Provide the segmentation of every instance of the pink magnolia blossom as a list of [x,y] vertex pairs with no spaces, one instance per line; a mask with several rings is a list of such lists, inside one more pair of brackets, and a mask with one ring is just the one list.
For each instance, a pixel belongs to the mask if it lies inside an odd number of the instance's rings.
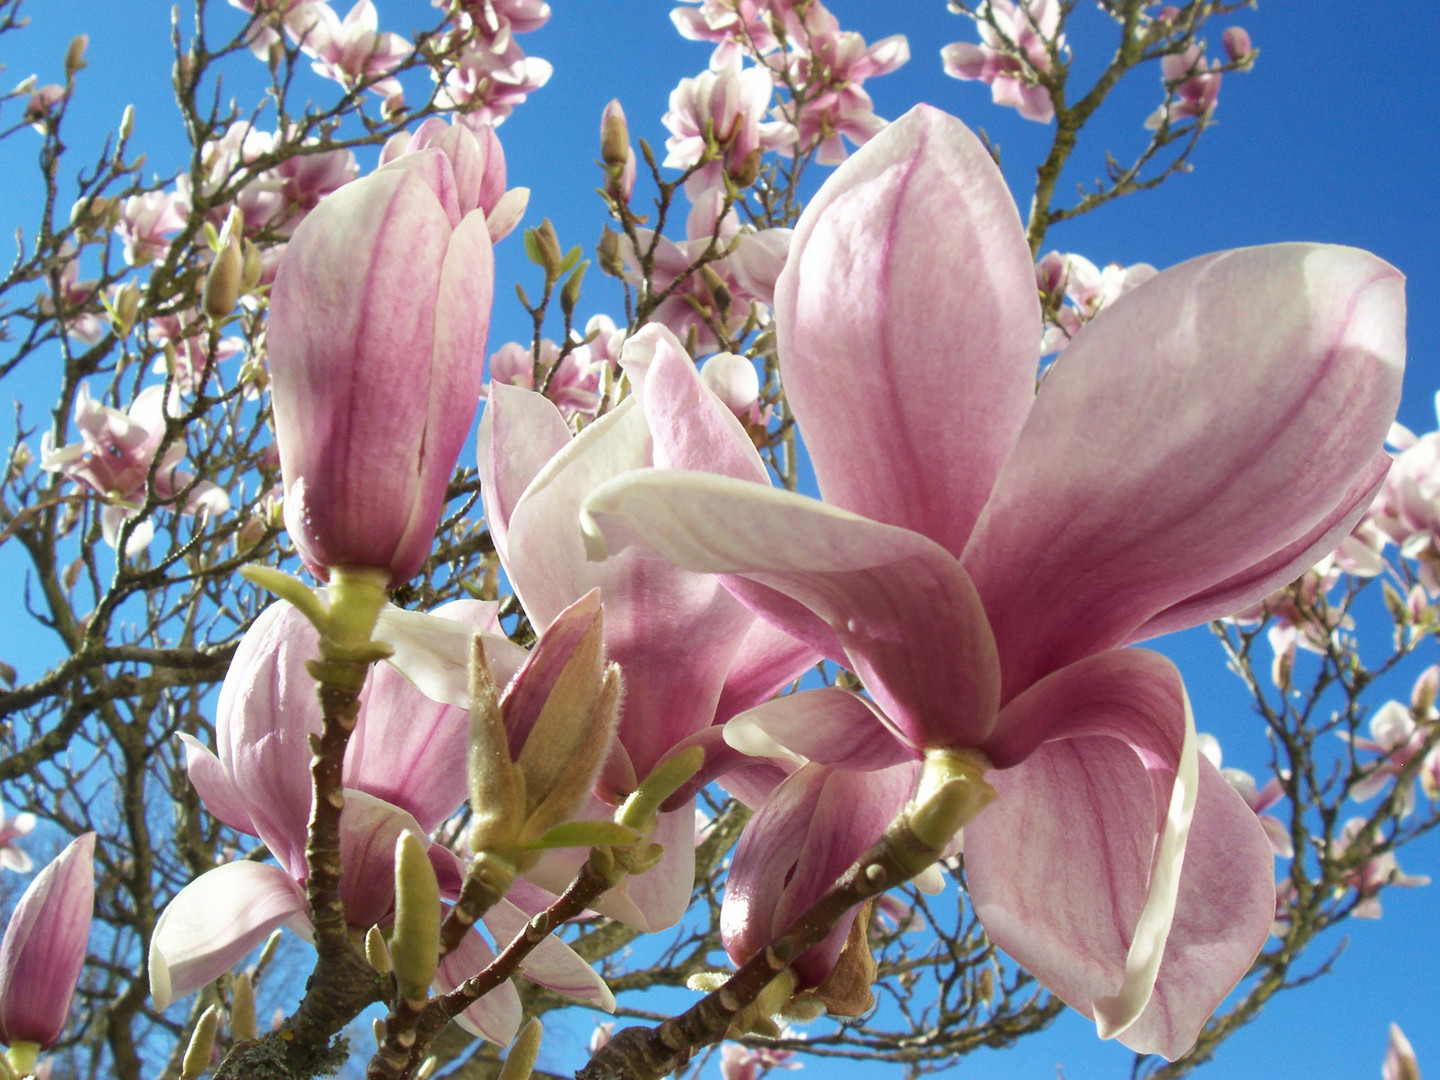
[[[1394,466],[1386,478],[1385,484],[1367,515],[1366,521],[1384,540],[1397,546],[1403,556],[1418,561],[1421,582],[1432,596],[1440,592],[1440,430],[1418,436],[1397,422],[1392,427],[1386,442],[1393,448]],[[1440,395],[1436,396],[1436,412],[1440,416]]]
[[[597,483],[631,470],[706,464],[759,486],[767,482],[763,462],[733,415],[702,383],[689,357],[670,333],[651,324],[626,342],[622,359],[635,393],[574,437],[557,405],[527,390],[495,382],[479,430],[479,466],[487,523],[502,563],[534,627],[545,628],[573,601],[598,585],[605,599],[606,656],[620,666],[624,685],[616,739],[598,784],[597,793],[613,806],[675,750],[698,742],[706,749],[708,776],[733,757],[712,725],[764,700],[814,662],[811,651],[754,617],[715,580],[636,553],[600,564],[588,562],[578,520],[581,504]],[[694,794],[698,781],[667,803],[654,839],[666,845],[666,862],[606,895],[596,908],[649,930],[676,922],[688,906],[693,875]],[[660,441],[653,437],[688,402],[695,423],[683,439]],[[556,880],[567,873],[563,859],[547,860]],[[654,633],[656,611],[665,612],[667,632]],[[596,815],[613,812],[597,802]]]
[[357,0],[342,20],[327,4],[314,4],[304,13],[314,20],[305,30],[301,43],[305,52],[315,58],[312,67],[319,74],[348,88],[370,81],[369,89],[387,98],[402,91],[398,80],[384,77],[398,66],[411,52],[411,45],[398,34],[379,31],[377,10],[372,0]]
[[722,1080],[757,1080],[774,1068],[797,1069],[801,1067],[801,1063],[792,1060],[795,1051],[773,1049],[766,1047],[751,1048],[738,1043],[725,1043],[721,1049],[720,1073]]
[[698,7],[676,7],[671,10],[670,17],[679,34],[689,40],[710,42],[716,45],[710,60],[710,69],[719,71],[736,64],[743,57],[757,60],[774,51],[780,45],[771,25],[771,4],[766,0],[683,0],[686,4],[695,3]]
[[460,122],[469,126],[497,126],[532,93],[546,84],[554,71],[549,62],[537,57],[528,57],[508,35],[491,44],[482,43],[464,51],[435,95],[440,108],[456,109]]
[[1357,866],[1341,883],[1355,890],[1359,899],[1352,912],[1356,918],[1381,919],[1383,912],[1378,895],[1382,889],[1391,886],[1407,888],[1427,886],[1432,880],[1426,875],[1407,875],[1400,868],[1394,852],[1388,848],[1378,853],[1372,853],[1374,847],[1382,843],[1382,835],[1364,819],[1359,817],[1348,820],[1331,846],[1331,857],[1338,858],[1358,851],[1360,858]]
[[732,353],[719,353],[707,360],[701,370],[701,378],[725,406],[745,424],[756,425],[764,422],[766,415],[760,404],[760,381],[753,362],[747,357]]
[[1146,120],[1146,127],[1152,129],[1175,124],[1185,119],[1204,119],[1210,116],[1216,105],[1222,76],[1216,69],[1221,66],[1219,62],[1207,62],[1198,46],[1191,45],[1181,52],[1167,55],[1161,59],[1162,77],[1167,93],[1167,101]]
[[[169,372],[173,354],[175,385],[186,394],[195,390],[208,369],[211,360],[208,324],[203,316],[193,310],[181,313],[156,317],[147,322],[146,339],[163,350],[168,344],[170,352],[161,351],[156,357],[151,370],[163,376]],[[233,337],[222,337],[216,344],[213,359],[218,362],[232,358],[244,352],[244,341]]]
[[[1124,294],[1153,277],[1157,272],[1151,264],[1139,263],[1126,267],[1111,263],[1101,270],[1083,255],[1050,252],[1037,263],[1037,283],[1046,301],[1048,324],[1041,345],[1041,354],[1046,355],[1061,350],[1082,326]],[[1061,305],[1062,296],[1071,306]]]
[[86,345],[94,345],[103,339],[109,331],[109,323],[98,314],[98,282],[94,280],[79,280],[79,258],[73,248],[67,243],[60,252],[61,263],[51,283],[52,295],[42,294],[36,298],[37,309],[42,315],[55,317],[63,314],[65,331],[68,336]]
[[[63,474],[107,501],[99,515],[105,542],[116,546],[122,523],[137,516],[146,498],[146,480],[165,434],[164,387],[156,385],[141,391],[126,414],[91,399],[87,384],[80,385],[73,415],[82,441],[56,448],[50,431],[42,435],[41,468]],[[198,479],[177,467],[187,450],[182,437],[169,444],[155,469],[154,491],[163,504],[184,500],[172,508],[181,514],[220,513],[231,508],[227,494],[210,481]],[[126,552],[132,556],[145,548],[153,535],[153,525],[146,519],[132,530]]]
[[452,161],[441,149],[410,152],[324,200],[296,231],[282,257],[271,292],[268,340],[276,434],[286,483],[286,524],[306,564],[323,579],[331,566],[362,566],[388,570],[393,585],[414,576],[430,552],[455,460],[469,432],[478,401],[493,279],[491,244],[483,212],[461,213]]
[[720,185],[723,176],[738,177],[747,159],[757,151],[791,149],[797,136],[790,122],[764,120],[774,92],[770,74],[763,68],[740,69],[738,61],[719,71],[706,71],[693,78],[686,78],[670,93],[669,110],[662,119],[672,134],[666,141],[667,155],[662,164],[668,168],[690,169],[700,164],[711,148],[719,150],[719,158],[702,166],[686,180],[686,190],[694,200],[702,190]]
[[1329,594],[1339,580],[1339,572],[1328,557],[1323,561],[1269,596],[1225,617],[1227,621],[1242,625],[1251,625],[1271,619],[1266,635],[1273,652],[1271,679],[1278,688],[1289,688],[1291,682],[1297,647],[1322,656],[1336,645],[1341,631],[1353,628],[1354,622],[1341,607],[1330,605]]
[[[533,32],[543,26],[549,19],[551,12],[550,5],[542,0],[459,0],[458,7],[476,31],[494,47],[506,48],[512,34]],[[448,10],[452,5],[452,0],[432,0],[433,6]]]
[[[304,665],[318,654],[318,636],[307,620],[287,604],[276,604],[263,613],[244,637],[222,687],[216,720],[217,754],[184,734],[190,778],[211,814],[234,830],[261,838],[280,865],[241,860],[218,866],[182,890],[161,914],[152,939],[149,961],[152,998],[161,1009],[226,972],[281,924],[309,937],[310,923],[303,885],[308,875],[305,850],[311,795],[309,736],[322,728],[321,711]],[[390,664],[371,673],[343,765],[345,805],[341,820],[342,875],[340,892],[349,925],[362,931],[393,918],[395,842],[405,830],[425,839],[465,800],[470,721],[465,710],[424,693]],[[508,683],[524,663],[525,653],[499,634],[494,605],[461,600],[440,609],[431,618],[387,609],[379,633],[405,665],[424,653],[424,676],[453,687],[453,674],[437,668],[433,656],[437,634],[443,646],[458,638],[463,652],[478,631],[498,682]],[[549,939],[525,963],[529,978],[608,1008],[614,1003],[599,977],[559,940]],[[502,1043],[512,1038],[520,1020],[519,998],[507,982],[468,1009],[460,1022],[472,1033]],[[507,942],[547,900],[534,887],[522,882],[484,920],[494,937]],[[446,992],[487,965],[495,954],[476,931],[442,963],[436,982]],[[437,843],[428,849],[447,900],[458,895],[461,870],[456,856]]]
[[49,1048],[59,1040],[68,1018],[70,1004],[86,958],[94,904],[94,833],[86,833],[69,844],[30,884],[16,906],[0,944],[0,1042],[12,1047],[22,1041]]
[[[776,294],[777,343],[788,395],[828,504],[710,472],[642,471],[604,483],[585,503],[585,530],[596,558],[636,543],[694,571],[716,572],[745,604],[860,675],[890,731],[913,754],[939,747],[982,754],[998,798],[964,830],[970,897],[991,938],[1065,1000],[1136,1050],[1179,1056],[1264,943],[1273,915],[1272,850],[1252,811],[1198,752],[1179,672],[1159,654],[1122,646],[1244,608],[1292,578],[1349,533],[1389,465],[1379,446],[1398,402],[1404,353],[1402,278],[1366,252],[1315,245],[1286,245],[1209,255],[1155,276],[1082,328],[1036,395],[1035,368],[1041,325],[1033,265],[1015,204],[983,144],[959,122],[923,105],[885,130],[832,176],[802,216]],[[815,837],[850,828],[841,814],[815,814]]]
[[246,43],[254,54],[261,59],[266,59],[272,46],[281,40],[278,28],[282,26],[292,41],[300,42],[306,37],[308,30],[319,23],[320,17],[314,9],[329,6],[319,0],[228,0],[229,4],[253,16],[246,32]]
[[529,347],[515,342],[506,343],[489,358],[490,381],[482,390],[482,397],[489,398],[494,382],[536,391],[536,373],[538,369],[545,396],[556,404],[567,418],[578,416],[593,417],[599,408],[602,366],[594,360],[587,345],[577,345],[561,360],[559,346],[548,338],[541,341],[538,363]]
[[[1412,700],[1408,706],[1392,700],[1385,703],[1371,717],[1369,726],[1370,738],[1356,736],[1351,742],[1356,751],[1379,755],[1379,760],[1362,763],[1365,775],[1350,788],[1350,797],[1357,801],[1365,801],[1379,794],[1421,753],[1429,754],[1426,744],[1435,733],[1440,714],[1435,707],[1435,686],[1440,667],[1432,666],[1419,677],[1412,692]],[[1414,782],[1406,784],[1396,795],[1396,806],[1403,818],[1413,813],[1415,803]],[[1422,767],[1419,778],[1423,780],[1426,770]]]
[[845,138],[858,147],[878,133],[887,122],[875,115],[872,100],[862,85],[868,78],[893,72],[910,60],[909,44],[904,35],[892,35],[868,46],[860,33],[841,31],[835,18],[814,2],[807,11],[806,32],[791,39],[791,51],[766,61],[776,68],[781,66],[804,99],[797,109],[792,101],[779,106],[779,114],[795,126],[797,139],[776,147],[781,153],[791,153],[795,147],[816,148],[816,162],[832,166],[846,160]]
[[1022,117],[1045,124],[1055,117],[1049,90],[1038,82],[1035,76],[1053,71],[1052,51],[1057,54],[1065,48],[1064,36],[1059,33],[1061,14],[1059,0],[984,0],[975,16],[981,43],[958,42],[945,46],[941,52],[945,73],[960,80],[979,80],[990,86],[995,104],[1016,108]]
[[27,103],[24,116],[34,130],[43,135],[48,129],[54,107],[66,99],[66,91],[63,86],[56,84],[45,84],[32,91]]
[[1233,26],[1226,29],[1222,35],[1222,45],[1231,63],[1243,64],[1252,57],[1255,51],[1249,33],[1243,27]]
[[0,866],[19,873],[28,873],[33,867],[33,861],[30,855],[16,844],[17,840],[33,831],[36,821],[35,814],[23,812],[10,819],[0,812]]
[[1389,1041],[1382,1065],[1382,1080],[1420,1080],[1420,1073],[1414,1050],[1406,1036],[1397,1024],[1392,1023],[1390,1027]]
[[152,191],[126,198],[122,204],[117,230],[125,246],[125,258],[128,265],[137,266],[160,261],[169,249],[169,236],[185,226],[184,202],[174,192]]

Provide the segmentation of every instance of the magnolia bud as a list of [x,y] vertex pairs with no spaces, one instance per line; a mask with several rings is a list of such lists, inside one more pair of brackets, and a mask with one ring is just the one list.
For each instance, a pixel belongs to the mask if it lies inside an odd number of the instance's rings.
[[1222,37],[1222,45],[1231,62],[1238,64],[1243,63],[1250,57],[1253,51],[1251,39],[1248,33],[1244,28],[1237,26],[1231,26],[1224,31]]
[[364,948],[366,959],[375,970],[383,975],[389,974],[393,969],[389,949],[379,928],[373,926],[367,931],[364,943]]
[[730,175],[730,177],[737,189],[744,189],[754,184],[759,175],[764,149],[758,146],[744,158],[736,172]]
[[88,35],[81,34],[74,38],[68,46],[65,59],[65,70],[67,77],[72,77],[86,67],[85,54],[88,44]]
[[603,162],[611,168],[622,167],[631,157],[628,127],[625,115],[620,103],[617,98],[607,104],[602,114],[601,137],[601,154]]
[[255,1039],[258,1035],[258,1024],[255,1007],[253,985],[249,974],[243,972],[234,978],[231,994],[230,1019],[230,1034],[233,1041],[240,1041]]
[[438,882],[426,850],[426,843],[407,830],[397,840],[395,863],[396,894],[394,927],[390,943],[390,955],[400,995],[409,1002],[422,1003],[426,1000],[438,966],[440,923],[440,900]]
[[601,271],[612,277],[622,277],[624,273],[624,262],[621,250],[621,239],[619,234],[605,226],[597,248],[597,258]]
[[240,294],[244,265],[244,261],[239,242],[234,237],[217,254],[207,275],[202,293],[202,309],[213,320],[221,320],[232,312]]
[[564,257],[553,226],[547,217],[533,233],[535,237],[539,264],[545,269],[547,278],[552,280],[558,276],[564,261]]
[[499,1074],[498,1080],[529,1080],[538,1056],[542,1033],[542,1027],[539,1020],[532,1017],[521,1030],[512,1044]]
[[197,1080],[210,1066],[219,1016],[217,1007],[213,1005],[205,1010],[196,1025],[182,1061],[181,1080]]

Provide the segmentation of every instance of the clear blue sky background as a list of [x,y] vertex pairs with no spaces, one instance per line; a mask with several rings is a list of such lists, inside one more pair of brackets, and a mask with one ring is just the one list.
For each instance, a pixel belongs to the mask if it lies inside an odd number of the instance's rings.
[[[1440,34],[1440,5],[1431,0],[1303,3],[1263,0],[1260,10],[1229,20],[1248,27],[1261,54],[1254,73],[1225,77],[1215,126],[1193,159],[1196,172],[1052,231],[1049,247],[1081,252],[1097,263],[1147,261],[1163,267],[1210,250],[1283,240],[1323,240],[1368,248],[1400,267],[1409,277],[1411,361],[1400,419],[1418,432],[1435,428],[1432,396],[1440,382],[1440,190],[1440,68],[1433,51]],[[704,69],[709,51],[674,34],[664,0],[552,0],[556,14],[547,27],[520,40],[526,50],[555,64],[555,77],[502,127],[512,182],[533,189],[528,225],[550,216],[565,245],[595,242],[602,217],[595,189],[599,112],[612,96],[623,100],[633,129],[663,153],[665,97],[679,79]],[[1255,1025],[1233,1038],[1201,1075],[1345,1078],[1377,1075],[1390,1020],[1398,1021],[1411,1037],[1423,1068],[1440,1069],[1440,1028],[1431,1027],[1440,993],[1437,954],[1440,889],[1386,892],[1382,922],[1352,922],[1349,945],[1330,978],[1281,997]],[[182,164],[185,153],[170,92],[170,5],[159,0],[69,0],[26,5],[34,26],[4,40],[5,80],[59,81],[65,44],[75,32],[91,34],[89,59],[66,133],[77,154],[69,172],[95,153],[127,102],[136,105],[135,146],[149,153],[149,167],[168,175]],[[939,0],[834,0],[830,9],[869,40],[905,32],[914,57],[901,72],[868,83],[880,115],[893,118],[918,101],[930,102],[986,129],[1002,150],[1005,173],[1024,204],[1035,166],[1048,145],[1049,130],[991,105],[986,88],[943,77],[937,50],[974,33]],[[1190,683],[1199,727],[1222,737],[1228,763],[1263,773],[1266,748],[1260,727],[1203,629],[1165,642]],[[1129,1053],[1096,1040],[1090,1023],[1071,1014],[1015,1051],[972,1056],[956,1073],[975,1078],[1049,1078],[1060,1064],[1069,1080],[1128,1076]],[[1143,120],[1160,100],[1159,74],[1146,72],[1123,85],[1084,136],[1061,193],[1100,173],[1106,148],[1123,161],[1144,146]],[[530,332],[509,283],[536,281],[517,241],[501,245],[492,347]],[[0,178],[5,234],[32,221],[38,185],[22,137],[11,143]],[[1110,49],[1109,26],[1082,3],[1071,36],[1079,78],[1099,67]],[[406,33],[435,19],[427,0],[378,0],[384,29]],[[257,101],[261,65],[239,57],[225,86],[245,108]],[[17,553],[0,550],[4,625],[17,628]],[[33,423],[44,407],[47,375],[35,364],[4,396],[25,396]],[[1440,841],[1417,844],[1402,861],[1409,872],[1440,875]],[[20,654],[8,628],[0,655],[32,676],[52,658],[44,650]],[[603,309],[619,316],[618,294],[597,287],[581,302],[581,319]],[[238,27],[240,13],[212,0],[215,26]],[[327,99],[333,87],[316,76],[301,89]],[[1406,697],[1409,679],[1388,686],[1388,696]],[[842,1065],[836,1075],[865,1075]]]

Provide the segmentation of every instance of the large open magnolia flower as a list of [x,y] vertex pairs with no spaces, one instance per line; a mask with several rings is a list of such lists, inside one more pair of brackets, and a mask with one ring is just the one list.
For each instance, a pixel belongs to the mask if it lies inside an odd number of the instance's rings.
[[[915,755],[933,747],[970,750],[987,760],[998,798],[965,831],[970,898],[991,937],[1068,1002],[1135,1049],[1178,1057],[1260,949],[1273,914],[1271,850],[1253,813],[1197,751],[1180,676],[1163,656],[1122,646],[1244,608],[1308,568],[1346,536],[1381,483],[1389,460],[1380,448],[1398,403],[1404,353],[1403,278],[1364,251],[1304,243],[1207,255],[1160,274],[1123,297],[1080,330],[1036,393],[1034,368],[1042,328],[1031,257],[1012,198],[983,145],[958,121],[923,105],[889,127],[836,172],[803,214],[775,300],[781,373],[826,503],[714,473],[644,470],[607,482],[585,504],[593,555],[638,544],[690,570],[717,573],[748,607],[859,674],[894,736]],[[856,835],[854,799],[839,811],[811,802],[810,844]],[[777,860],[768,893],[754,880],[766,872],[754,862],[744,890],[773,899],[801,883]],[[860,852],[837,843],[827,873]]]

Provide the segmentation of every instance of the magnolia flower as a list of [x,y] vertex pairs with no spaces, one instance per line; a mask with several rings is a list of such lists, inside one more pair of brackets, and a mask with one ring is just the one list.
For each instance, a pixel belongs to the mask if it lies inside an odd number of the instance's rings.
[[304,31],[301,48],[315,59],[311,66],[317,73],[349,87],[371,79],[369,89],[387,98],[401,90],[398,80],[391,78],[378,78],[394,70],[411,53],[411,46],[400,34],[378,31],[378,14],[372,0],[357,0],[343,20],[326,4],[316,4],[306,13],[314,19]]
[[711,70],[719,71],[736,64],[744,57],[759,59],[780,46],[770,24],[771,15],[766,0],[682,0],[686,3],[697,3],[700,7],[677,7],[671,10],[670,18],[680,35],[690,40],[715,43],[709,66]]
[[694,78],[684,78],[670,94],[669,110],[662,119],[672,134],[666,141],[667,154],[663,166],[687,170],[701,163],[713,146],[720,151],[719,159],[708,162],[687,178],[686,187],[693,200],[701,190],[720,184],[722,176],[741,177],[748,159],[758,152],[792,147],[796,137],[795,128],[786,121],[764,121],[774,91],[769,73],[762,68],[741,69],[737,62],[719,71],[706,71]]
[[[1101,271],[1083,255],[1050,252],[1037,263],[1037,283],[1046,301],[1047,316],[1053,324],[1048,326],[1042,339],[1041,354],[1046,355],[1061,350],[1086,322],[1127,292],[1154,276],[1157,272],[1153,266],[1141,262],[1126,268],[1112,262]],[[1070,302],[1070,306],[1061,305],[1062,298]]]
[[458,452],[469,434],[478,400],[493,281],[491,243],[482,211],[462,212],[451,158],[437,148],[408,153],[324,200],[297,229],[282,257],[271,294],[268,341],[275,425],[285,483],[286,524],[307,566],[323,579],[332,565],[387,569],[392,586],[413,577],[429,554]]
[[[1426,746],[1440,716],[1435,707],[1435,682],[1438,668],[1432,666],[1417,679],[1409,706],[1389,700],[1372,715],[1369,726],[1370,738],[1356,737],[1350,740],[1356,750],[1380,755],[1379,760],[1363,764],[1364,775],[1348,791],[1354,801],[1365,801],[1376,796],[1419,755],[1427,752]],[[1415,786],[1412,781],[1397,792],[1395,805],[1402,817],[1409,817],[1415,805]],[[1423,784],[1427,770],[1422,766],[1419,777]]]
[[556,404],[567,418],[578,415],[592,418],[599,407],[602,366],[593,360],[588,345],[574,345],[562,360],[559,345],[547,338],[541,340],[538,362],[532,353],[530,346],[514,342],[506,343],[489,358],[490,381],[482,390],[482,397],[489,397],[495,383],[535,390],[537,369],[540,374],[545,396]]
[[1049,89],[1037,83],[1036,74],[1048,74],[1053,68],[1052,54],[1065,49],[1064,35],[1059,34],[1061,11],[1057,0],[984,0],[974,15],[982,44],[959,42],[945,46],[941,51],[945,73],[960,80],[979,80],[991,86],[993,100],[997,105],[1015,107],[1023,118],[1047,124],[1055,115]]
[[86,958],[94,901],[94,833],[86,833],[69,844],[30,884],[16,906],[0,944],[0,1042],[13,1048],[18,1043],[33,1043],[45,1049],[57,1043],[68,1019],[70,1004]]
[[[311,936],[304,884],[308,874],[305,852],[311,797],[309,736],[322,730],[321,710],[304,665],[318,653],[318,634],[304,617],[283,602],[268,608],[245,634],[222,687],[215,725],[218,754],[183,734],[190,778],[209,811],[227,826],[261,839],[280,865],[241,860],[211,869],[176,895],[157,922],[148,956],[152,996],[159,1009],[228,971],[279,925]],[[343,766],[345,806],[341,821],[342,876],[339,889],[348,922],[357,931],[388,925],[394,914],[394,862],[396,839],[407,830],[426,842],[446,899],[456,898],[462,877],[458,858],[427,838],[465,799],[470,720],[464,709],[441,701],[453,679],[434,665],[435,639],[468,641],[478,630],[497,681],[507,684],[525,661],[525,653],[498,633],[494,605],[462,600],[436,611],[437,620],[389,610],[376,636],[396,648],[395,660],[409,668],[418,652],[426,657],[417,667],[430,679],[423,692],[390,664],[376,668],[366,686]],[[529,978],[608,1008],[614,1003],[599,977],[565,945],[550,937],[524,963]],[[469,1008],[460,1020],[467,1030],[496,1042],[507,1043],[519,1026],[520,1002],[512,985],[505,983]],[[522,881],[484,919],[495,939],[507,942],[549,900]],[[436,984],[446,992],[490,963],[495,954],[477,932],[471,932],[441,964]],[[436,629],[432,621],[459,621],[459,635]]]
[[[766,699],[813,663],[814,653],[754,617],[716,581],[634,553],[599,565],[587,561],[578,519],[581,503],[598,482],[637,468],[689,466],[719,468],[759,485],[766,483],[764,464],[735,417],[702,383],[690,359],[669,332],[651,324],[626,342],[622,360],[635,393],[574,437],[556,405],[533,392],[495,382],[480,425],[479,464],[486,519],[499,556],[533,626],[543,629],[579,597],[598,586],[604,596],[606,656],[620,667],[624,685],[617,734],[597,789],[607,804],[617,803],[671,753],[698,742],[707,748],[706,776],[735,758],[712,725]],[[699,779],[667,803],[654,839],[666,846],[666,862],[605,895],[596,908],[645,929],[658,929],[679,919],[688,906],[693,878],[694,795]],[[667,414],[677,400],[690,401],[694,425],[681,445],[655,445],[653,432],[670,423]],[[550,869],[556,882],[568,872],[564,855],[550,855],[536,873]],[[656,611],[665,612],[666,632],[653,631]],[[611,812],[598,799],[592,812],[608,817]]]
[[891,35],[869,46],[858,32],[842,32],[833,17],[826,14],[827,25],[822,33],[809,33],[793,42],[795,53],[772,63],[783,63],[796,86],[805,89],[805,100],[797,112],[789,101],[778,109],[795,127],[795,139],[776,147],[782,153],[791,154],[797,145],[803,148],[817,147],[815,159],[819,164],[836,165],[848,156],[842,137],[859,147],[880,131],[887,123],[874,113],[872,100],[862,86],[869,77],[891,73],[910,60],[909,44],[904,35]]
[[1222,76],[1216,69],[1221,66],[1219,62],[1207,62],[1198,46],[1191,45],[1181,52],[1168,54],[1161,59],[1162,77],[1167,93],[1167,101],[1146,120],[1145,126],[1153,130],[1165,125],[1172,125],[1184,119],[1206,119],[1215,109]]
[[29,873],[33,867],[33,861],[30,855],[14,842],[33,831],[36,821],[35,814],[23,812],[10,819],[0,812],[0,866],[19,873]]
[[[160,348],[152,366],[153,373],[167,375],[173,366],[176,387],[183,392],[193,392],[208,369],[211,359],[208,326],[204,316],[193,310],[151,318],[146,325],[146,340]],[[244,340],[233,337],[223,337],[216,343],[213,359],[219,363],[244,352]]]
[[[958,121],[922,105],[878,135],[830,178],[802,215],[776,294],[777,345],[787,392],[827,504],[715,473],[644,470],[602,484],[586,502],[584,526],[596,558],[637,544],[692,570],[718,573],[747,606],[859,674],[894,737],[914,756],[935,748],[981,755],[998,797],[964,831],[970,897],[991,938],[1065,1000],[1136,1050],[1179,1056],[1261,947],[1273,917],[1272,850],[1253,813],[1196,750],[1192,719],[1177,670],[1159,654],[1121,646],[1225,614],[1260,599],[1334,547],[1353,527],[1389,465],[1379,447],[1398,401],[1404,353],[1402,277],[1363,251],[1293,244],[1206,256],[1161,274],[1121,298],[1079,332],[1036,395],[1035,370],[1041,324],[1033,266],[1015,204],[984,145]],[[849,807],[814,815],[812,840],[845,830]],[[657,451],[685,437],[679,397],[668,400],[676,433],[651,428]]]
[[168,235],[180,230],[185,225],[184,202],[173,192],[151,191],[126,198],[122,204],[116,229],[125,244],[125,261],[133,267],[160,261],[169,249]]
[[1343,886],[1355,889],[1359,899],[1351,913],[1356,917],[1379,920],[1383,913],[1379,897],[1380,890],[1389,886],[1408,888],[1427,886],[1432,882],[1428,875],[1406,875],[1401,869],[1392,848],[1373,854],[1372,849],[1383,842],[1382,834],[1364,819],[1356,817],[1346,821],[1339,836],[1331,844],[1331,858],[1338,859],[1357,853],[1358,857],[1354,868],[1342,881]]
[[532,93],[546,84],[553,73],[553,65],[539,57],[527,57],[507,34],[492,44],[466,49],[448,72],[442,86],[436,91],[436,104],[441,108],[457,110],[459,122],[468,126],[497,126]]
[[[99,515],[105,541],[115,547],[123,523],[137,516],[146,500],[148,473],[155,466],[154,493],[163,504],[184,498],[174,509],[181,514],[220,513],[231,508],[227,494],[210,481],[200,480],[176,467],[185,454],[185,441],[178,439],[169,445],[156,465],[155,458],[165,434],[164,387],[156,385],[144,389],[136,398],[126,414],[90,399],[87,384],[81,384],[75,402],[75,423],[82,440],[57,449],[51,432],[42,435],[40,467],[58,472],[107,500]],[[132,556],[145,549],[153,536],[153,524],[147,519],[133,528],[125,553]]]
[[79,258],[71,245],[67,243],[62,248],[59,256],[62,261],[50,282],[53,294],[40,294],[36,300],[37,309],[43,315],[51,317],[63,314],[65,333],[85,345],[94,345],[104,338],[108,330],[108,323],[97,314],[98,283],[94,280],[79,280]]

